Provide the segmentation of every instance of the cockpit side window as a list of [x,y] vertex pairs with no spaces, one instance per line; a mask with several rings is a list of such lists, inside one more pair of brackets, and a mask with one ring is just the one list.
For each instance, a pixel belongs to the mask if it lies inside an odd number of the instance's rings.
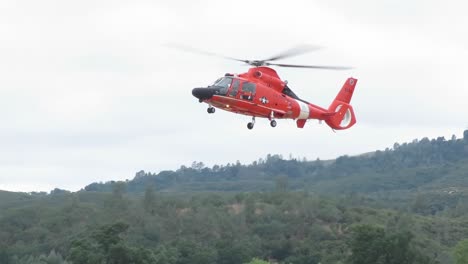
[[229,95],[233,97],[235,97],[237,95],[239,87],[240,81],[238,79],[234,79],[232,83],[232,87]]

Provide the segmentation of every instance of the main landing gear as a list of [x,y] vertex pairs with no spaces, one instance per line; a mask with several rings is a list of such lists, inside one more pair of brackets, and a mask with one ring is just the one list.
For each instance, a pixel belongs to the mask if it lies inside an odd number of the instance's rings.
[[252,117],[252,122],[250,122],[247,124],[247,128],[250,130],[253,129],[255,122],[255,117]]
[[271,127],[276,127],[277,123],[274,119],[274,113],[275,112],[271,111],[270,118],[269,117]]
[[211,114],[215,113],[215,108],[211,106],[208,108],[207,107],[207,111],[210,115]]
[[[250,130],[251,129],[253,129],[255,122],[255,117],[252,117],[252,121],[247,124],[247,128]],[[277,125],[277,124],[276,120],[272,119],[271,121],[270,119],[270,123],[271,127],[276,127]]]

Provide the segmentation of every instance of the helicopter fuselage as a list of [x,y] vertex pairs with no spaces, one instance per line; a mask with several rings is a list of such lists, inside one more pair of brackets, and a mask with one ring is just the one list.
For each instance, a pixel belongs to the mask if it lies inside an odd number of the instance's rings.
[[[212,85],[205,88],[194,88],[191,93],[201,101],[209,104],[208,113],[214,113],[214,107],[235,113],[251,116],[253,117],[252,122],[248,126],[250,130],[252,128],[256,117],[266,118],[270,120],[272,127],[276,126],[276,119],[296,119],[298,127],[302,128],[308,119],[317,119],[332,123],[333,129],[345,129],[351,127],[355,122],[354,114],[350,105],[346,102],[342,102],[334,106],[342,105],[341,118],[339,109],[326,109],[310,103],[299,98],[287,85],[287,83],[281,80],[275,70],[264,66],[251,68],[248,72],[237,75],[233,74],[227,74],[223,77],[219,79]],[[350,86],[342,93],[348,93],[352,94],[357,79],[349,78],[345,86]]]

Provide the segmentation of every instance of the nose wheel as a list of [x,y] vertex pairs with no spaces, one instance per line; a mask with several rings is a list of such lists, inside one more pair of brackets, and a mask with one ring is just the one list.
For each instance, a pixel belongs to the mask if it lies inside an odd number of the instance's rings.
[[207,107],[207,111],[210,115],[211,114],[215,113],[215,108],[213,107],[209,107],[208,109]]
[[253,129],[255,122],[255,117],[252,117],[252,122],[250,122],[247,124],[247,128],[250,130]]
[[277,123],[275,120],[271,120],[270,123],[271,127],[276,127]]

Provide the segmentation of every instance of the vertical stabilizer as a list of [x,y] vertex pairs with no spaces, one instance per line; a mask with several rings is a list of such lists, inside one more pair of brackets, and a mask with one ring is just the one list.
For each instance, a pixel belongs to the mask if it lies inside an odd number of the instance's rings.
[[355,124],[356,120],[353,108],[350,104],[355,87],[356,87],[357,79],[352,78],[348,78],[347,80],[328,109],[332,115],[327,119],[325,121],[330,127],[337,130],[341,130],[349,128]]

